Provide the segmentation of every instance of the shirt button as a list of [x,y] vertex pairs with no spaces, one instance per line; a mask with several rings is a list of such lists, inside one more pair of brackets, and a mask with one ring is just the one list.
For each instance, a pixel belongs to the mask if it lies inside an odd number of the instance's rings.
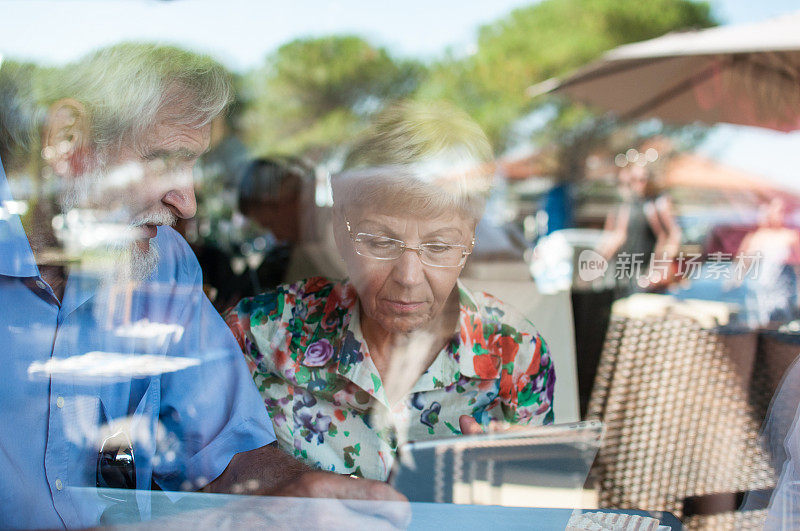
[[63,484],[61,480],[60,479],[56,479],[55,483],[56,489],[60,491],[61,490],[63,489]]
[[46,283],[40,280],[36,280],[35,283],[35,284],[39,289],[46,290],[47,286]]
[[62,396],[58,396],[56,402],[57,407],[59,408],[63,408],[65,402],[63,397]]

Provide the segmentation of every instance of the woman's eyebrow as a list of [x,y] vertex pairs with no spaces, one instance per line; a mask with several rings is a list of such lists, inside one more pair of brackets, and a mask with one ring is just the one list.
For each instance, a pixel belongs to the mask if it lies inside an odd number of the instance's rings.
[[379,233],[382,235],[386,235],[393,238],[398,238],[397,233],[389,227],[379,222],[369,220],[365,220],[360,223],[359,224],[358,232]]
[[[396,239],[403,240],[403,238],[389,225],[383,222],[371,219],[367,219],[358,223],[357,232],[375,233]],[[427,233],[420,239],[424,242],[437,237],[447,238],[452,237],[456,239],[462,239],[464,234],[463,231],[455,227],[444,227]]]
[[449,227],[445,228],[442,228],[426,234],[423,239],[428,239],[436,237],[444,237],[453,236],[460,239],[463,235],[463,233],[460,229]]

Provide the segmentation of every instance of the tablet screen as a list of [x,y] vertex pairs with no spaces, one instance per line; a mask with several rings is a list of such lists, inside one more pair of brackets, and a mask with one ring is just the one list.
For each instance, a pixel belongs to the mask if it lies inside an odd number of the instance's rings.
[[530,507],[554,507],[575,508],[592,502],[583,499],[583,487],[600,444],[602,435],[602,423],[594,421],[568,424],[516,429],[494,434],[485,434],[407,443],[400,447],[390,482],[411,501]]

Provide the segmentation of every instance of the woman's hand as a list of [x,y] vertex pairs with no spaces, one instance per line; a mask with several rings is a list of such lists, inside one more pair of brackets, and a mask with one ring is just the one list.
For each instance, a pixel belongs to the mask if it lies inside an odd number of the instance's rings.
[[468,415],[461,415],[459,419],[460,428],[463,434],[470,435],[485,433],[494,433],[506,431],[512,429],[525,428],[525,426],[517,426],[501,420],[491,420],[488,426],[488,429],[479,423],[472,417]]

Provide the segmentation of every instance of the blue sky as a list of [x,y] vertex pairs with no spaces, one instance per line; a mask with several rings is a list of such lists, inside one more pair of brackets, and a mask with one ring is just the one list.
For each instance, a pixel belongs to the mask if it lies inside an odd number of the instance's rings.
[[[0,52],[9,56],[58,64],[74,59],[99,46],[133,38],[173,42],[211,53],[234,69],[241,70],[258,65],[269,52],[291,39],[304,36],[351,32],[365,36],[401,55],[429,58],[436,57],[449,47],[458,52],[468,51],[473,43],[477,28],[506,14],[514,8],[531,4],[531,0],[406,0],[399,2],[356,0],[300,0],[292,2],[232,0],[182,0],[167,2],[152,0],[4,0],[0,5]],[[719,19],[727,24],[760,20],[800,9],[797,0],[711,0],[712,8]]]
[[[232,68],[242,70],[257,66],[269,52],[293,38],[336,33],[356,33],[389,48],[397,55],[434,59],[449,48],[458,53],[467,53],[473,47],[477,28],[506,14],[514,8],[531,4],[530,0],[405,0],[401,3],[360,0],[300,0],[293,2],[229,0],[225,1],[183,0],[164,2],[152,0],[91,1],[37,0],[5,0],[0,5],[0,55],[58,65],[77,58],[96,47],[127,39],[145,39],[176,43],[212,54]],[[783,134],[752,128],[719,126],[701,151],[734,166],[768,177],[787,186],[800,190],[800,133]],[[798,0],[711,0],[712,9],[722,23],[754,22],[800,9]]]

